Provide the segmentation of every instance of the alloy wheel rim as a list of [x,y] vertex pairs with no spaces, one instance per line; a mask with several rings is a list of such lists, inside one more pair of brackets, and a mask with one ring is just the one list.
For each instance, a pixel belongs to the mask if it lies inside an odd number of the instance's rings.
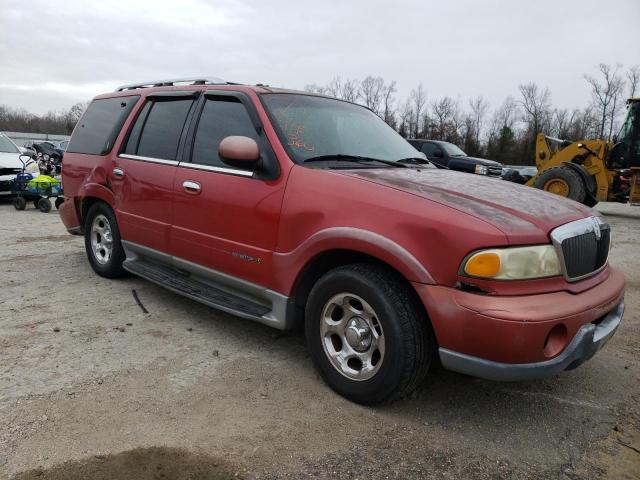
[[113,251],[113,235],[110,223],[106,216],[99,214],[94,219],[92,223],[90,237],[91,235],[91,245],[94,257],[99,264],[104,265],[108,263],[111,258]]
[[329,299],[322,310],[320,322],[320,335],[323,349],[332,366],[340,373],[351,380],[362,381],[372,378],[379,370],[384,360],[385,346],[385,337],[378,317],[374,309],[363,299],[355,294],[345,292],[335,295]]

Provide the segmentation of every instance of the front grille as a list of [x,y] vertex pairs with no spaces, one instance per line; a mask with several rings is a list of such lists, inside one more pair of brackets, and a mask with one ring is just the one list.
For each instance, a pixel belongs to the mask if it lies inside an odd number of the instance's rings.
[[0,168],[0,176],[9,175],[14,175],[20,173],[21,173],[22,170],[19,168]]
[[575,281],[590,275],[600,270],[606,263],[608,256],[610,241],[610,227],[595,216],[581,220],[564,225],[553,231],[551,237],[564,265],[565,277],[570,281]]

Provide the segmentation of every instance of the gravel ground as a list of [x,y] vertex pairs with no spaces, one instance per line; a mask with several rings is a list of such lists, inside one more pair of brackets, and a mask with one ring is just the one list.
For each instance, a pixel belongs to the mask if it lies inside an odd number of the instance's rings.
[[[624,270],[627,278],[627,313],[616,335],[596,357],[577,370],[550,379],[523,383],[494,383],[442,371],[432,372],[413,398],[380,408],[359,407],[334,394],[318,377],[306,352],[302,333],[283,333],[215,311],[135,277],[112,281],[94,275],[85,258],[82,239],[67,234],[55,211],[45,215],[33,209],[18,213],[5,201],[0,208],[0,478],[32,479],[123,478],[231,478],[280,479],[290,478],[429,479],[487,478],[638,479],[640,470],[640,207],[610,204],[598,206],[614,228],[611,262]],[[131,294],[135,290],[148,313],[144,313]]]

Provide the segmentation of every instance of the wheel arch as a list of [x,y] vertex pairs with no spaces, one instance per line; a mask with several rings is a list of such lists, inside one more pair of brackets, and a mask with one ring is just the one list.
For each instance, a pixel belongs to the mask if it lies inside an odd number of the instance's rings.
[[102,202],[106,204],[115,212],[114,205],[115,199],[112,191],[100,184],[87,184],[82,190],[81,195],[77,197],[76,203],[76,210],[80,223],[81,233],[84,233],[84,223],[86,215],[90,207],[97,202]]
[[[403,272],[388,262],[375,255],[358,250],[342,248],[332,248],[318,253],[307,261],[298,274],[292,287],[291,294],[293,300],[294,314],[294,325],[298,326],[304,324],[304,312],[309,295],[313,287],[322,276],[334,269],[341,266],[353,264],[368,264],[382,267],[404,284],[415,305],[424,321],[430,323],[428,311],[411,282]],[[437,342],[434,331],[434,337]]]

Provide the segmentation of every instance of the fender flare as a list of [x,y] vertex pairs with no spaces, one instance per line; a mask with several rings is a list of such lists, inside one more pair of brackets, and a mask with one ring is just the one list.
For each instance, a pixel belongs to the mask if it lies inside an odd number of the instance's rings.
[[597,202],[597,199],[595,198],[595,194],[597,190],[597,186],[595,181],[593,177],[589,173],[584,166],[574,163],[570,162],[566,162],[563,164],[575,171],[580,175],[584,182],[586,187],[586,191],[587,195]]
[[352,227],[333,227],[321,230],[310,236],[293,250],[289,252],[275,252],[273,258],[274,268],[280,272],[293,272],[280,280],[282,291],[291,292],[305,268],[317,256],[333,250],[351,250],[372,256],[389,265],[401,273],[408,281],[429,284],[434,284],[435,280],[425,266],[408,250],[394,241],[380,234],[366,230]]
[[79,200],[77,204],[78,212],[78,217],[82,223],[84,220],[83,215],[84,213],[83,208],[84,202],[90,197],[97,198],[105,202],[115,211],[114,204],[115,206],[115,197],[112,191],[104,185],[92,182],[84,184],[79,191],[77,197]]

